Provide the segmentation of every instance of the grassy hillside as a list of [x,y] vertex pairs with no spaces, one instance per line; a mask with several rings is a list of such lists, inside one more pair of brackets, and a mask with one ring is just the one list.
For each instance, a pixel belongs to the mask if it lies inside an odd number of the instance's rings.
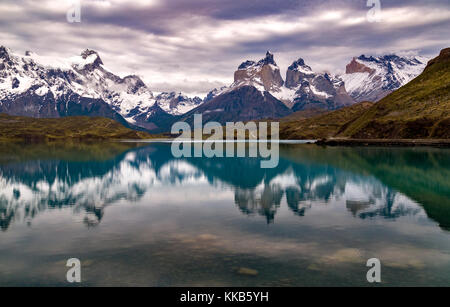
[[324,114],[309,118],[286,122],[282,121],[280,125],[280,139],[319,139],[332,137],[344,129],[356,118],[360,117],[364,112],[370,108],[373,104],[369,102],[363,102],[357,104]]
[[302,120],[314,117],[325,114],[325,113],[329,113],[330,111],[325,109],[319,108],[314,108],[310,109],[298,111],[280,119],[280,122],[290,122]]
[[430,61],[422,74],[403,87],[384,98],[376,104],[342,131],[338,136],[360,139],[423,139],[427,138],[440,139],[450,139],[450,47],[441,51],[438,57]]
[[27,117],[10,116],[5,114],[0,114],[0,141],[45,141],[68,140],[96,140],[119,139],[137,139],[152,138],[150,134],[143,132],[131,130],[110,119],[97,117],[70,117],[51,119],[39,119]]

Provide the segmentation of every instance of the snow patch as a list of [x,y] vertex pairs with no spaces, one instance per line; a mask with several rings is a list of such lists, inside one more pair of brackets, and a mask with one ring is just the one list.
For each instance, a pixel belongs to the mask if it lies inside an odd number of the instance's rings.
[[41,86],[41,87],[35,90],[35,92],[38,96],[42,96],[46,95],[49,91],[49,88],[46,86]]

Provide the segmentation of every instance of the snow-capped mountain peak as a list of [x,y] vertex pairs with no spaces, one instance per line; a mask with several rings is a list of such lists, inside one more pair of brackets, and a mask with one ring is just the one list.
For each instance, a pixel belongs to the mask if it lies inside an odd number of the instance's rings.
[[277,66],[276,62],[274,60],[274,54],[267,50],[265,58],[260,60],[258,63],[258,64],[262,66],[265,65],[272,65]]
[[8,48],[0,46],[0,111],[14,115],[18,115],[38,117],[58,117],[75,115],[103,116],[112,118],[120,122],[145,127],[157,127],[152,116],[155,112],[163,116],[181,115],[203,102],[199,97],[191,99],[179,93],[169,97],[159,96],[158,108],[153,108],[157,101],[149,87],[142,80],[139,76],[131,75],[122,78],[106,68],[98,52],[91,49],[84,50],[80,55],[67,58],[61,58],[50,56],[42,56],[30,51],[26,52],[23,56],[15,54]]
[[299,58],[290,65],[286,73],[286,80],[285,85],[280,92],[272,94],[283,101],[294,111],[318,107],[328,109],[333,109],[352,104],[353,100],[349,97],[345,91],[344,82],[340,79],[331,75],[330,73],[317,73],[313,71],[311,67],[307,65],[303,59]]
[[351,62],[347,65],[345,74],[340,77],[345,81],[347,92],[357,101],[378,101],[393,91],[401,87],[419,75],[424,69],[427,62],[427,58],[416,56],[400,56],[393,54],[378,57],[362,55],[358,57],[353,58]]
[[286,74],[286,83],[281,76],[280,69],[274,59],[274,54],[267,52],[265,58],[257,62],[253,61],[244,61],[238,68],[234,76],[234,82],[231,86],[217,90],[211,91],[204,101],[210,101],[216,97],[238,89],[243,86],[253,86],[263,94],[267,92],[293,110],[297,111],[304,108],[315,107],[322,107],[328,109],[334,109],[351,104],[355,101],[345,92],[344,82],[339,78],[335,77],[328,73],[315,73],[310,66],[309,67],[301,57],[295,61],[289,67]]
[[74,62],[73,61],[73,66],[80,70],[85,69],[95,69],[100,67],[100,66],[104,64],[99,55],[96,51],[88,49],[84,50],[81,55],[81,59],[80,61],[79,57],[72,58]]
[[288,70],[293,71],[297,71],[305,74],[309,74],[313,73],[312,69],[310,66],[306,65],[304,60],[301,58],[297,59],[299,60],[293,62],[288,68]]
[[206,102],[210,101],[219,96],[240,88],[244,86],[250,86],[254,87],[262,93],[267,92],[279,92],[284,84],[284,81],[280,73],[280,69],[274,59],[274,55],[269,51],[267,51],[266,56],[262,59],[258,61],[248,60],[240,64],[234,74],[234,82],[229,86],[225,86],[218,89],[216,88],[209,92],[204,100]]
[[306,65],[304,60],[300,57],[299,59],[293,62],[288,68],[286,75],[286,87],[291,89],[296,88],[298,87],[303,79],[308,78],[314,77],[315,74],[310,66]]
[[10,59],[10,50],[4,46],[0,46],[0,58],[4,60],[5,61],[9,61]]
[[204,99],[204,103],[211,101],[211,100],[225,92],[231,88],[228,86],[223,86],[219,88],[214,88],[214,89],[210,91]]
[[[421,73],[426,65],[426,59],[416,56],[387,55],[378,57],[361,55],[352,59],[342,76],[335,76],[327,72],[316,72],[307,64],[303,58],[299,58],[290,65],[283,80],[273,53],[268,51],[263,58],[258,61],[248,60],[239,65],[234,75],[234,81],[231,85],[211,91],[203,102],[199,97],[191,98],[177,92],[165,92],[156,96],[138,75],[121,77],[106,68],[98,52],[88,48],[79,55],[67,58],[44,56],[28,51],[23,55],[16,54],[4,46],[0,46],[0,111],[14,115],[38,117],[58,117],[78,115],[99,116],[109,117],[126,125],[130,124],[152,130],[165,131],[178,116],[195,112],[208,112],[218,119],[234,120],[233,116],[248,120],[263,118],[278,118],[293,112],[310,108],[320,108],[332,110],[364,100],[377,101],[408,82]],[[212,104],[211,109],[199,107],[203,104]],[[231,105],[235,106],[232,112],[226,111]]]
[[266,91],[272,91],[282,86],[284,82],[281,76],[279,67],[277,65],[274,59],[274,55],[267,50],[266,57],[257,62],[253,61],[245,61],[240,65],[235,73],[232,88],[236,88],[247,85],[253,86],[263,92]]
[[156,97],[156,102],[160,108],[169,114],[176,115],[181,115],[186,113],[190,111],[201,104],[202,104],[203,100],[198,97],[191,98],[181,93],[172,92],[168,93],[169,92],[163,92]]

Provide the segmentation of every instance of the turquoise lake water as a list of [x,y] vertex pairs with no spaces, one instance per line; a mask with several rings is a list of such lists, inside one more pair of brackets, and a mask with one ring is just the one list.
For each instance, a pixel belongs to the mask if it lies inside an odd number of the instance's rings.
[[429,148],[395,148],[321,147],[314,145],[290,144],[281,145],[279,166],[274,169],[261,169],[259,158],[173,158],[169,144],[161,143],[141,144],[116,143],[112,144],[56,145],[7,145],[0,150],[0,286],[71,286],[66,280],[66,260],[77,257],[81,262],[82,286],[370,286],[366,279],[368,258],[378,258],[381,262],[382,286],[450,285],[450,150]]

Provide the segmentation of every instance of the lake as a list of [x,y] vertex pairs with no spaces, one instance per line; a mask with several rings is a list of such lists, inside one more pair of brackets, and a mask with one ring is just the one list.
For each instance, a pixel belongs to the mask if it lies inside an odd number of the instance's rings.
[[381,262],[382,286],[450,286],[450,150],[430,148],[320,147],[316,145],[294,144],[280,145],[280,159],[277,169],[261,169],[259,158],[173,158],[170,144],[162,143],[131,143],[26,145],[1,144],[0,154],[0,286],[71,286],[66,280],[68,258],[78,258],[81,262],[82,286],[372,286],[366,280],[367,259],[378,258]]

